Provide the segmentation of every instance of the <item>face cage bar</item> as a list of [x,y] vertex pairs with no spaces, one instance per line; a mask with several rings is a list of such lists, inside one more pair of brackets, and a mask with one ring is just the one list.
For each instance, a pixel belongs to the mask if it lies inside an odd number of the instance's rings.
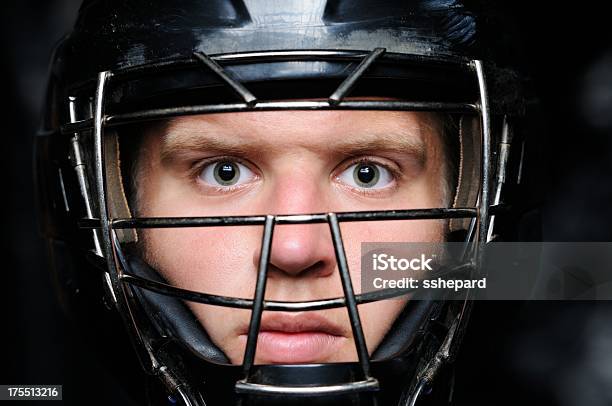
[[[392,219],[472,218],[472,227],[476,220],[476,211],[472,209],[433,209],[431,210],[412,210],[385,212],[359,212],[304,215],[223,217],[181,218],[155,218],[119,219],[112,222],[111,229],[114,252],[123,270],[118,269],[119,277],[125,283],[169,296],[198,303],[237,308],[252,309],[243,367],[246,377],[250,376],[250,372],[253,365],[260,322],[263,311],[308,311],[348,307],[353,335],[356,339],[356,348],[358,353],[364,376],[369,377],[369,361],[363,332],[356,305],[407,295],[417,289],[388,289],[356,295],[353,290],[339,225],[340,221],[377,221]],[[178,288],[127,273],[130,267],[121,247],[115,229],[202,227],[220,226],[264,225],[257,281],[253,300],[214,295]],[[298,302],[264,301],[273,233],[276,224],[310,224],[324,222],[329,225],[344,293],[343,297],[328,299]],[[470,273],[474,269],[473,263],[465,262],[460,265],[436,272],[430,278],[454,276]],[[246,380],[236,386],[237,391],[244,393],[251,393]],[[462,261],[465,256],[470,238],[469,233],[464,246]],[[372,379],[368,378],[368,386],[363,382],[362,388],[370,387]],[[254,384],[254,388],[262,389],[265,385]],[[277,389],[270,389],[269,393],[279,393]],[[328,393],[324,390],[319,390],[317,394]],[[292,389],[293,395],[299,391]]]
[[[353,290],[338,221],[357,221],[407,218],[450,218],[469,217],[477,221],[477,241],[487,241],[489,218],[490,147],[491,143],[488,98],[482,62],[474,59],[465,65],[477,75],[480,99],[478,104],[392,101],[343,101],[344,98],[366,70],[385,50],[379,48],[368,54],[330,97],[327,101],[259,101],[240,83],[228,76],[215,60],[203,54],[194,55],[214,72],[235,92],[243,99],[245,103],[196,106],[148,110],[134,113],[104,116],[105,90],[114,73],[107,71],[99,73],[93,109],[93,118],[77,122],[71,113],[71,123],[60,128],[63,134],[73,134],[73,148],[79,153],[78,133],[93,128],[96,188],[100,210],[100,220],[89,218],[89,228],[94,228],[94,240],[102,240],[103,249],[96,249],[96,253],[104,257],[109,268],[107,279],[113,299],[126,326],[144,368],[161,374],[166,382],[178,382],[166,366],[160,365],[137,325],[127,298],[127,284],[140,285],[118,270],[116,260],[116,237],[113,229],[143,227],[179,227],[213,225],[243,225],[264,220],[264,231],[257,280],[253,302],[247,343],[243,365],[245,378],[235,384],[236,393],[262,395],[269,394],[303,396],[322,394],[333,395],[378,390],[378,382],[370,373],[370,362],[357,307],[358,302]],[[256,384],[249,381],[254,358],[261,315],[265,308],[264,299],[271,242],[275,223],[290,222],[323,222],[322,215],[299,216],[259,216],[230,220],[203,218],[128,219],[110,220],[106,197],[103,127],[171,117],[181,115],[241,111],[340,109],[436,111],[463,113],[480,113],[482,129],[481,187],[477,209],[444,209],[422,210],[422,213],[394,212],[330,213],[324,216],[330,227],[344,292],[344,301],[338,304],[347,306],[362,372],[362,380],[338,385],[311,387],[292,387]],[[448,333],[443,345],[428,365],[417,374],[417,389],[432,381],[441,364],[450,357],[450,347],[468,306],[464,306]],[[173,384],[171,390],[176,393],[190,406],[201,402],[180,384]],[[216,59],[226,61],[249,59],[249,54],[222,55]],[[287,58],[288,52],[262,52],[252,56]],[[325,56],[353,57],[359,53],[325,51]],[[93,209],[88,190],[81,185],[89,214]],[[421,391],[416,389],[405,403],[413,405]],[[294,56],[316,57],[318,51],[293,53]],[[83,170],[79,175],[80,184],[87,184]],[[71,112],[74,107],[74,99],[71,99]]]
[[[121,280],[129,284],[168,296],[203,304],[244,309],[250,309],[255,305],[251,299],[222,296],[179,288],[160,282],[153,281],[127,272],[130,267],[121,247],[115,230],[124,229],[203,227],[266,225],[269,216],[237,216],[233,217],[133,218],[112,220],[111,235],[116,256],[125,272],[119,271]],[[397,220],[449,219],[454,218],[472,218],[467,236],[460,257],[464,259],[469,249],[469,244],[472,240],[477,216],[475,209],[429,209],[421,210],[355,212],[344,212],[323,214],[283,215],[271,216],[274,225],[327,223],[331,227],[330,215],[334,215],[339,223],[343,222]],[[274,311],[287,311],[291,312],[321,310],[346,306],[346,297],[296,302],[274,301],[263,301],[263,310]],[[355,295],[356,303],[361,304],[405,295],[417,289],[385,289],[378,291]],[[467,273],[473,264],[469,262],[461,265],[443,268],[429,277],[432,279]],[[80,221],[80,227],[86,229],[100,229],[99,220]],[[261,246],[266,242],[264,234]]]

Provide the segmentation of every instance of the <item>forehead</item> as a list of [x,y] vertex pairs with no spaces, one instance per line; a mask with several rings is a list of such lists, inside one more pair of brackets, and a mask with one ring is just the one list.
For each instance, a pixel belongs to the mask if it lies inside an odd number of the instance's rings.
[[227,144],[234,142],[245,147],[254,146],[269,149],[290,147],[327,150],[352,144],[354,147],[361,143],[365,145],[375,143],[379,146],[393,148],[395,144],[410,144],[414,147],[424,148],[437,145],[442,132],[442,124],[435,114],[422,112],[370,111],[271,111],[267,112],[229,113],[178,117],[152,127],[153,131],[162,137],[162,146],[170,148],[199,144],[203,141],[222,141]]

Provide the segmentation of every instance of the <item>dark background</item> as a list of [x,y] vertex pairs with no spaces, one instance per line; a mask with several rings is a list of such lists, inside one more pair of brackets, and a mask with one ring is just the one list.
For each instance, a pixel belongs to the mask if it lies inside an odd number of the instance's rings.
[[[531,179],[531,191],[525,197],[530,210],[524,221],[527,235],[549,241],[612,241],[612,46],[609,39],[612,34],[612,19],[606,11],[604,2],[588,0],[577,3],[512,1],[487,3],[493,21],[499,19],[498,34],[517,45],[507,49],[507,57],[518,61],[519,68],[530,78],[530,90],[539,96],[540,103],[537,109],[541,121],[532,135],[537,140],[531,148],[526,176]],[[75,404],[120,404],[122,395],[112,390],[112,380],[78,338],[54,299],[51,279],[46,271],[44,243],[37,233],[34,187],[32,177],[32,137],[36,130],[42,103],[49,59],[54,44],[72,25],[80,2],[76,0],[2,1],[0,27],[2,83],[1,171],[3,184],[2,246],[5,259],[0,269],[1,349],[0,384],[62,384]],[[456,394],[460,405],[532,404],[569,406],[612,404],[612,305],[606,302],[501,303],[497,302],[476,302],[473,318],[457,363]]]

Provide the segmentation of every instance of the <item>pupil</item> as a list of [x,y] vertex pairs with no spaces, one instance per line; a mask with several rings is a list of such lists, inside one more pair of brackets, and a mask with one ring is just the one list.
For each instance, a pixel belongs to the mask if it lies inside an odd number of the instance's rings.
[[376,176],[375,168],[372,167],[374,166],[368,165],[362,165],[362,166],[358,168],[358,172],[357,175],[358,179],[361,183],[368,184],[374,180]]
[[221,180],[227,182],[231,181],[236,175],[236,169],[234,165],[226,162],[227,163],[221,163],[218,168],[218,175]]

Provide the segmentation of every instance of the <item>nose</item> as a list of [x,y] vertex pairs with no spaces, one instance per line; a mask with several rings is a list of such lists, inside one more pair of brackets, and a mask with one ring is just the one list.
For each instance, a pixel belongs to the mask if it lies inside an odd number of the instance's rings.
[[335,267],[335,256],[329,230],[327,224],[300,224],[298,225],[277,225],[274,232],[270,260],[270,269],[272,273],[281,272],[293,276],[304,276],[323,277],[331,275]]
[[[336,266],[335,253],[328,224],[324,223],[316,224],[279,224],[275,225],[270,255],[269,276],[273,277],[282,274],[295,277],[299,276],[324,277],[332,274]],[[306,214],[326,211],[327,205],[319,187],[315,182],[308,182],[308,177],[304,177],[296,182],[298,175],[290,182],[278,182],[269,199],[269,211],[278,214]]]

